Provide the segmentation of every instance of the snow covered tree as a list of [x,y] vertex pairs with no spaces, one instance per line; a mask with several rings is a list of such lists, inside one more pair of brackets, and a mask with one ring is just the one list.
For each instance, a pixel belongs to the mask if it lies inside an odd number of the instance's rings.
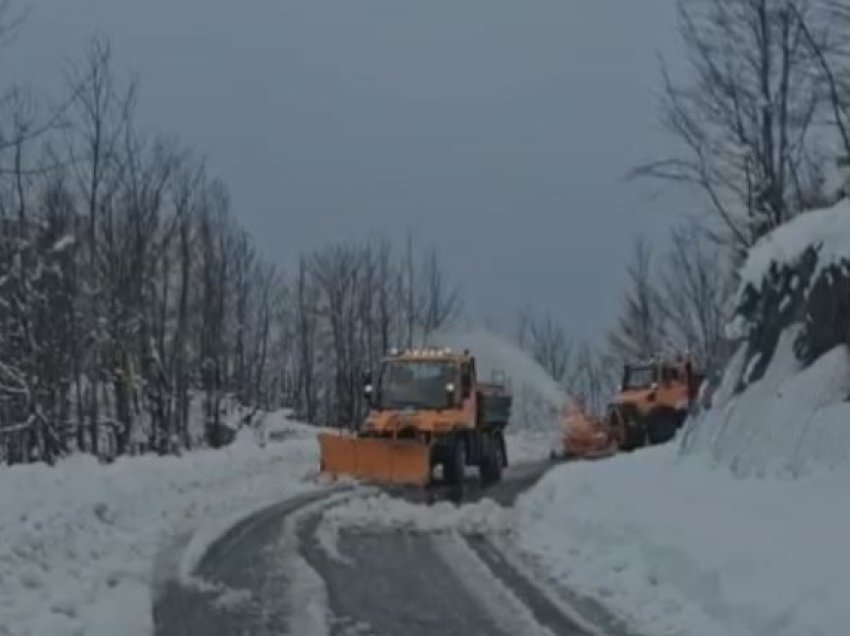
[[172,453],[201,443],[218,447],[233,439],[234,427],[251,421],[258,410],[290,406],[311,422],[351,425],[362,416],[361,373],[373,367],[390,346],[404,344],[448,324],[459,312],[459,297],[432,250],[424,256],[420,272],[412,242],[396,253],[389,241],[329,245],[304,256],[294,276],[288,278],[258,252],[251,237],[236,223],[225,184],[208,173],[204,162],[176,140],[141,133],[135,123],[136,85],[115,74],[109,41],[95,38],[68,74],[68,99],[50,112],[29,90],[14,88],[0,102],[0,461],[52,460],[65,452],[89,452],[105,459],[136,452]]

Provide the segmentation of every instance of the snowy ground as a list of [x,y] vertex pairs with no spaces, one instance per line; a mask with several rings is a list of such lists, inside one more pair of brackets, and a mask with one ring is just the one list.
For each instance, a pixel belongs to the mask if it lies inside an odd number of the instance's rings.
[[[207,547],[235,523],[252,512],[290,496],[321,487],[313,478],[317,465],[316,429],[288,421],[282,413],[269,416],[253,431],[244,430],[233,446],[219,451],[199,451],[180,458],[150,456],[120,459],[111,465],[100,465],[87,456],[74,457],[52,468],[39,465],[0,468],[0,636],[101,636],[148,634],[152,631],[151,594],[159,577],[178,576],[186,583]],[[537,433],[524,433],[507,438],[512,463],[534,461],[549,456],[549,439]],[[172,571],[164,572],[164,562]]]
[[181,458],[125,458],[105,467],[86,457],[74,457],[53,468],[36,465],[0,468],[0,634],[12,636],[102,636],[148,634],[152,632],[151,593],[163,552],[168,553],[170,563],[181,559],[184,576],[211,541],[238,517],[294,494],[319,487],[310,477],[318,466],[314,429],[291,423],[279,415],[269,417],[269,430],[284,436],[285,441],[262,444],[249,432],[221,451],[200,451]]
[[708,412],[690,423],[684,433],[684,450],[676,443],[603,462],[566,464],[551,472],[529,493],[520,498],[514,521],[518,546],[554,581],[601,600],[644,633],[658,635],[798,636],[844,634],[850,632],[850,570],[845,542],[850,534],[850,513],[845,505],[850,452],[848,388],[850,355],[844,346],[837,347],[804,370],[793,355],[794,327],[783,335],[765,375],[737,396],[732,389],[745,370],[741,353],[734,358]]
[[599,599],[647,634],[794,636],[844,634],[850,625],[850,571],[845,544],[850,533],[850,514],[846,506],[846,474],[826,473],[797,480],[739,478],[696,457],[681,458],[672,445],[603,462],[565,465],[555,469],[518,502],[518,546],[557,582]]

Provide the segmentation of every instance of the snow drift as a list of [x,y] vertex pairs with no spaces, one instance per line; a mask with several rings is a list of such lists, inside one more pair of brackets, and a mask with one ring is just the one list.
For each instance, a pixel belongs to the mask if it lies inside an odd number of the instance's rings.
[[850,468],[850,433],[845,423],[850,412],[850,295],[850,199],[831,208],[802,214],[759,241],[750,252],[742,268],[735,333],[740,339],[739,350],[728,366],[709,410],[689,423],[683,439],[683,451],[708,453],[714,460],[732,468],[738,474],[788,473],[795,476],[820,469]]
[[323,516],[323,523],[339,528],[349,528],[367,532],[403,531],[410,532],[450,532],[475,533],[509,528],[510,511],[487,498],[477,503],[460,506],[445,501],[429,506],[412,503],[383,494],[373,496],[352,499],[325,512]]
[[741,287],[742,292],[749,286],[758,287],[766,280],[772,268],[797,264],[806,252],[811,249],[818,253],[818,265],[813,279],[828,266],[838,263],[850,257],[850,199],[844,199],[831,208],[813,211],[801,214],[764,237],[751,249],[745,262],[740,271]]
[[542,577],[600,600],[641,632],[658,636],[680,634],[699,636],[798,636],[844,634],[850,621],[850,570],[844,557],[850,525],[850,514],[842,503],[846,496],[846,480],[823,475],[803,480],[744,480],[692,457],[682,458],[672,445],[603,462],[563,466],[551,472],[533,491],[519,500],[518,547],[535,562]]
[[850,352],[845,345],[838,346],[805,368],[795,356],[793,344],[800,329],[790,327],[782,335],[764,376],[740,393],[734,393],[734,386],[747,371],[741,368],[742,350],[727,370],[720,389],[714,398],[711,409],[690,423],[682,441],[682,449],[687,453],[706,453],[717,463],[730,467],[735,474],[760,476],[782,474],[798,476],[823,469],[850,469],[850,404],[846,400],[850,386]]
[[[151,593],[158,553],[196,532],[211,539],[218,535],[204,528],[220,529],[222,520],[234,519],[289,495],[316,487],[304,478],[316,469],[317,455],[315,440],[310,429],[286,422],[278,415],[273,428],[289,430],[287,441],[259,446],[250,434],[239,436],[232,446],[216,451],[199,451],[179,457],[125,457],[108,466],[101,465],[88,456],[75,456],[51,468],[39,464],[0,468],[0,626],[0,634],[11,636],[128,635],[152,633]],[[203,552],[204,543],[195,541],[195,558]],[[169,562],[179,561],[180,554],[172,554]]]

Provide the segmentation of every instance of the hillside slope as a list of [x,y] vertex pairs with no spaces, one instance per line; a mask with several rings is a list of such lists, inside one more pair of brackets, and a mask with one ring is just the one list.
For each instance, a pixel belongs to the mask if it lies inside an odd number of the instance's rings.
[[850,516],[844,503],[850,462],[850,218],[850,202],[845,201],[830,209],[805,214],[766,237],[752,249],[743,267],[734,331],[739,346],[708,409],[690,420],[675,443],[600,463],[564,465],[553,471],[519,503],[517,537],[519,548],[536,562],[542,576],[602,599],[644,633],[659,635],[795,636],[845,634],[850,624],[850,572],[845,557]]

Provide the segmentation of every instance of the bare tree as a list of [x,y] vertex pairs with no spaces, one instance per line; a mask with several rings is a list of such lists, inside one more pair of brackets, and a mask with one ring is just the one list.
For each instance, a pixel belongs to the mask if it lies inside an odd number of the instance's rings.
[[412,234],[408,233],[406,244],[405,277],[401,285],[405,285],[406,302],[407,332],[406,341],[407,347],[412,347],[414,343],[416,320],[416,275],[415,271],[413,239]]
[[[133,124],[135,85],[113,75],[108,42],[94,40],[83,62],[69,72],[70,99],[44,116],[40,102],[24,89],[13,89],[0,104],[0,461],[51,460],[58,454],[78,449],[102,456],[148,449],[169,452],[205,439],[192,425],[203,414],[206,441],[215,447],[231,438],[223,426],[235,399],[255,408],[292,403],[296,382],[291,381],[299,362],[292,296],[276,269],[258,256],[249,237],[232,220],[226,188],[174,141],[140,134]],[[314,355],[323,318],[317,303],[304,316],[309,364],[320,364]],[[342,319],[347,369],[360,359],[366,337]],[[365,315],[355,323],[371,330],[372,319]],[[394,262],[387,261],[389,276],[399,270]],[[389,316],[395,312],[391,293],[386,309]]]
[[728,302],[734,290],[734,283],[731,268],[722,265],[729,262],[728,256],[723,250],[707,240],[703,229],[696,225],[691,224],[672,230],[669,251],[661,266],[658,307],[664,318],[665,340],[680,352],[692,352],[708,372],[716,371],[725,360],[725,330]]
[[637,240],[632,262],[628,269],[629,279],[629,287],[624,297],[621,315],[609,338],[611,349],[622,359],[627,360],[648,358],[661,352],[665,344],[665,317],[659,305],[658,282],[653,268],[652,251],[644,241]]
[[418,313],[424,340],[427,341],[429,335],[452,322],[462,309],[460,290],[456,287],[450,287],[445,274],[442,269],[436,249],[430,249],[426,255],[421,270],[421,277],[420,296],[418,306]]
[[809,0],[678,0],[679,23],[693,80],[683,84],[674,80],[666,65],[661,65],[664,88],[662,124],[681,142],[682,153],[640,167],[634,174],[659,178],[696,186],[705,194],[710,205],[735,247],[746,248],[765,232],[787,220],[794,213],[809,206],[818,193],[817,178],[820,172],[818,139],[813,130],[813,123],[825,105],[816,72],[817,60],[805,43],[805,23],[820,41],[827,26],[814,27]]
[[577,349],[567,375],[565,383],[570,394],[573,398],[578,399],[592,412],[601,413],[614,395],[622,367],[622,361],[609,353],[596,349],[588,343],[583,343]]
[[[118,253],[115,212],[115,197],[121,185],[120,149],[130,123],[135,102],[135,86],[122,90],[113,72],[110,44],[105,40],[95,39],[90,42],[84,66],[73,66],[69,74],[69,86],[75,96],[73,103],[74,127],[70,129],[74,134],[69,140],[70,164],[74,170],[79,189],[86,207],[87,221],[86,243],[88,252],[86,297],[82,300],[83,308],[80,334],[86,344],[82,350],[86,354],[80,368],[87,388],[85,397],[89,415],[89,443],[93,452],[97,454],[100,436],[101,383],[108,380],[101,371],[103,364],[114,365],[113,350],[115,332],[104,328],[107,324],[114,327],[118,311],[117,298],[109,292],[117,283],[113,276],[114,257]],[[76,382],[84,382],[81,376]]]
[[568,337],[562,326],[554,321],[550,315],[538,317],[524,311],[520,316],[519,343],[549,375],[552,379],[561,384],[566,382],[573,369],[574,359],[574,344]]
[[7,44],[14,35],[26,17],[26,13],[16,10],[12,0],[0,0],[0,46]]
[[363,264],[362,252],[355,246],[333,245],[314,255],[312,266],[315,279],[322,296],[322,304],[326,311],[326,320],[330,330],[334,363],[334,412],[339,422],[353,422],[357,415],[357,395],[359,391],[358,363],[361,358],[356,336],[358,327],[357,314],[357,299]]
[[317,413],[318,401],[316,390],[316,356],[318,320],[317,294],[310,281],[306,259],[302,257],[299,264],[296,286],[296,337],[298,345],[299,365],[296,392],[301,415],[309,422],[315,422]]

